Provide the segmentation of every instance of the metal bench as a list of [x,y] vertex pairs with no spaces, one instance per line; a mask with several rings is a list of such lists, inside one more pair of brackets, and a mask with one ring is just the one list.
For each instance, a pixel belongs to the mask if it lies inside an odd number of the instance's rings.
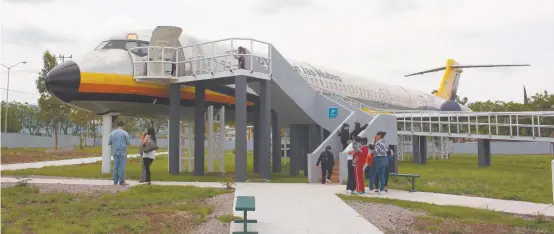
[[249,220],[247,217],[247,212],[250,211],[255,211],[255,197],[253,196],[238,196],[235,208],[235,211],[243,211],[243,219],[241,220],[236,220],[233,222],[238,223],[243,223],[244,225],[244,230],[241,232],[233,232],[233,234],[256,234],[259,232],[248,232],[247,229],[247,224],[250,223],[257,223],[257,220],[251,219]]
[[412,185],[412,190],[411,188],[410,192],[415,192],[415,178],[419,178],[420,176],[421,175],[411,174],[405,174],[393,173],[389,173],[389,176],[393,176],[402,177],[408,178]]

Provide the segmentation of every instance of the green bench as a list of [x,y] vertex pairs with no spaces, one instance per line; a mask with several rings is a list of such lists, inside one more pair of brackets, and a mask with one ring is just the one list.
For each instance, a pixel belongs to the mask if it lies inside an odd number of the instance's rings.
[[236,220],[233,222],[238,223],[243,223],[244,225],[244,230],[241,232],[233,232],[233,234],[257,234],[257,232],[248,232],[247,229],[247,224],[250,223],[257,223],[257,220],[251,219],[249,220],[247,217],[247,212],[250,211],[255,211],[255,197],[253,196],[238,196],[235,208],[235,211],[243,211],[243,219],[241,220]]
[[402,177],[408,178],[412,185],[412,190],[411,188],[410,192],[415,192],[415,178],[419,178],[420,176],[421,175],[411,174],[405,174],[393,173],[389,173],[389,176],[393,176]]

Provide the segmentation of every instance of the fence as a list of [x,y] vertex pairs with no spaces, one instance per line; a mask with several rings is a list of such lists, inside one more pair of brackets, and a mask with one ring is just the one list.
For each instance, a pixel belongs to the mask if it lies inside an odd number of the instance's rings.
[[[0,138],[2,148],[51,148],[55,147],[55,137],[39,136],[29,135],[25,134],[5,133],[1,133],[1,140]],[[60,135],[58,139],[58,144],[60,148],[67,148],[78,147],[80,143],[79,136],[64,135]],[[101,138],[96,138],[96,145],[93,138],[86,138],[86,146],[101,146]],[[234,144],[235,144],[233,140],[226,140],[223,145],[224,149],[229,150],[234,149]],[[168,148],[168,139],[158,139],[157,145],[161,148]],[[131,145],[140,145],[140,139],[131,139]],[[247,141],[247,149],[252,151],[253,147],[253,141]],[[185,144],[188,145],[188,140]],[[205,144],[207,146],[207,140]]]

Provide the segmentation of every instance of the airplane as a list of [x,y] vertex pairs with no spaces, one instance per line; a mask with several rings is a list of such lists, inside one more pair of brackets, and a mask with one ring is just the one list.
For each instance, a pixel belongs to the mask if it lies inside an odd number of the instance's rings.
[[[46,87],[49,93],[67,104],[102,115],[113,113],[123,116],[152,117],[168,115],[169,91],[169,83],[161,83],[136,81],[133,75],[137,68],[131,56],[145,57],[148,52],[148,48],[135,49],[149,45],[154,30],[135,31],[118,33],[104,40],[93,50],[78,59],[67,61],[58,65],[47,74]],[[332,92],[364,104],[375,110],[449,111],[472,111],[467,107],[454,101],[463,68],[509,66],[530,66],[528,65],[460,65],[451,59],[447,60],[446,66],[408,75],[409,76],[445,70],[438,92],[434,94],[406,88],[337,71],[303,62],[286,59],[290,64],[312,88]],[[207,86],[205,96],[207,105],[232,107],[234,103],[234,89],[232,84],[223,86]],[[181,119],[192,119],[194,104],[194,86],[182,85],[181,90]],[[176,46],[195,44],[206,41],[182,33]],[[258,96],[252,89],[248,88],[247,93],[249,120],[252,113],[252,107]],[[222,53],[236,53],[237,51],[227,51],[223,48],[211,48]],[[225,62],[214,59],[214,63]],[[227,66],[237,66],[235,63]],[[184,54],[186,58],[191,54]],[[264,63],[263,59],[257,62]]]

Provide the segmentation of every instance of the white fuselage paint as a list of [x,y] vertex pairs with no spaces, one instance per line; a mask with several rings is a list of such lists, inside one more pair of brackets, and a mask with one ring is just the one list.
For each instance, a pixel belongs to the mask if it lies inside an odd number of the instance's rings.
[[[313,66],[307,63],[287,59],[293,68],[315,89],[323,89],[357,100],[375,108],[405,110],[440,110],[441,105],[446,101],[429,93],[408,89],[398,85],[388,84],[382,82],[353,75]],[[126,75],[133,75],[133,65],[131,57],[128,52],[121,50],[96,50],[75,61],[79,66],[82,72],[89,72]],[[166,115],[167,107],[161,107],[152,109],[154,105],[142,103],[126,103],[114,101],[72,101],[70,104],[99,113],[116,109],[123,114],[140,116],[142,108],[147,108],[151,115]],[[182,34],[179,40],[181,45],[188,45],[202,42],[207,40],[200,40],[190,36]],[[145,31],[138,33],[138,40],[149,41],[151,33]],[[218,54],[223,54],[229,50],[217,46],[204,49],[213,50]],[[110,38],[109,40],[126,40],[127,32]],[[258,58],[256,62],[267,66],[268,61]],[[184,56],[188,58],[192,57],[190,50],[186,50]],[[462,111],[471,111],[468,107],[461,105]],[[255,93],[249,89],[248,93]],[[187,110],[191,108],[182,107]]]

